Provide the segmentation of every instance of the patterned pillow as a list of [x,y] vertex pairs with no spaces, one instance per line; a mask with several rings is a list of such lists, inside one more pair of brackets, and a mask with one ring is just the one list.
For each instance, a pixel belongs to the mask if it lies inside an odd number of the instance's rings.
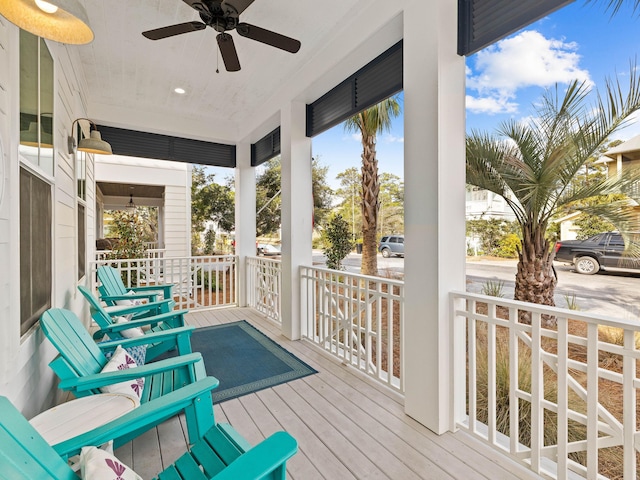
[[81,478],[87,480],[141,480],[143,479],[128,467],[119,461],[116,457],[104,450],[99,449],[94,446],[90,446],[81,448],[81,453],[79,461],[81,474]]
[[[130,346],[124,348],[133,358],[138,366],[144,365],[146,361],[146,355],[147,345],[137,345],[135,346]],[[110,359],[113,355],[115,351],[105,351],[104,354],[107,359]],[[105,339],[97,343],[101,343],[104,341],[110,341],[109,337],[105,335]]]
[[[120,393],[128,395],[140,400],[144,387],[144,378],[140,378],[101,387],[101,391],[105,393]],[[109,361],[103,368],[101,372],[111,372],[130,368],[134,368],[138,366],[133,357],[119,345],[118,346]]]

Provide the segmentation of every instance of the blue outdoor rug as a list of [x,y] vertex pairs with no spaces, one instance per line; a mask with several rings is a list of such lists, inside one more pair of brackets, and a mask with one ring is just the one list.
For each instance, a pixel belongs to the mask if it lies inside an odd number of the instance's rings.
[[212,392],[213,402],[217,403],[264,389],[318,372],[317,371],[274,342],[246,321],[242,321],[195,329],[191,337],[192,351],[202,353],[207,374],[216,377],[220,383]]

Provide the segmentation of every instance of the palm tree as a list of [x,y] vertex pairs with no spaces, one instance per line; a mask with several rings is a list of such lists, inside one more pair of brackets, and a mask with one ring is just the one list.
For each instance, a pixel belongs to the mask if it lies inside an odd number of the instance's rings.
[[362,160],[362,190],[361,194],[362,202],[362,235],[363,243],[361,263],[361,273],[367,275],[377,275],[377,243],[376,236],[378,208],[378,196],[380,187],[378,175],[378,165],[375,146],[377,134],[391,129],[391,119],[399,115],[400,107],[396,97],[390,97],[374,106],[361,112],[345,121],[345,131],[360,132],[362,140],[363,152],[361,156]]
[[[546,91],[536,112],[537,118],[529,123],[513,120],[505,122],[498,128],[499,137],[473,131],[466,141],[466,168],[467,182],[502,196],[514,212],[522,234],[515,284],[515,299],[538,304],[553,305],[556,280],[553,264],[554,253],[545,234],[551,217],[563,206],[599,195],[633,192],[633,184],[640,180],[640,174],[630,171],[622,177],[604,178],[593,182],[577,184],[571,180],[606,141],[609,136],[623,125],[630,115],[640,108],[640,84],[633,64],[629,76],[629,89],[625,97],[618,81],[606,81],[606,95],[595,92],[596,105],[586,105],[590,90],[586,84],[575,81],[570,84],[563,95],[558,87]],[[625,226],[629,230],[630,208],[635,202],[630,199],[599,207],[598,214],[605,214],[612,223]]]

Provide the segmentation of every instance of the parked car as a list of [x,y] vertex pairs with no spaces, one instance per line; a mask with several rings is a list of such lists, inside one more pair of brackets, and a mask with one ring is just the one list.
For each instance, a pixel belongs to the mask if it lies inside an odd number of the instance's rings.
[[593,236],[585,240],[558,241],[555,246],[555,260],[573,264],[577,272],[583,274],[594,274],[601,270],[622,271],[640,271],[640,259],[624,256],[625,245],[622,235],[616,232],[605,232]]
[[381,253],[383,257],[387,258],[393,255],[401,256],[404,257],[404,235],[391,235],[382,237],[378,249]]
[[271,256],[272,255],[281,255],[281,251],[277,246],[270,244],[257,244],[257,255]]

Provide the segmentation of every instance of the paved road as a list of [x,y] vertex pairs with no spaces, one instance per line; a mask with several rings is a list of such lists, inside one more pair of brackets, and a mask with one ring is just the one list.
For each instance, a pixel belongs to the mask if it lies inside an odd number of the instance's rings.
[[[596,275],[581,275],[576,273],[571,266],[556,262],[555,266],[558,274],[558,282],[555,299],[557,306],[566,307],[566,299],[574,296],[580,311],[606,315],[626,320],[640,319],[640,273],[615,273],[601,272]],[[467,291],[480,293],[484,284],[489,280],[499,280],[504,282],[503,292],[505,298],[513,298],[513,294],[516,265],[516,260],[468,260],[466,265],[467,283]],[[402,278],[404,270],[404,258],[394,257],[386,259],[378,254],[378,269],[388,271],[390,276]],[[360,255],[353,253],[348,256],[343,263],[348,272],[360,273]],[[320,251],[314,251],[313,259],[315,263],[323,263],[325,259]]]

